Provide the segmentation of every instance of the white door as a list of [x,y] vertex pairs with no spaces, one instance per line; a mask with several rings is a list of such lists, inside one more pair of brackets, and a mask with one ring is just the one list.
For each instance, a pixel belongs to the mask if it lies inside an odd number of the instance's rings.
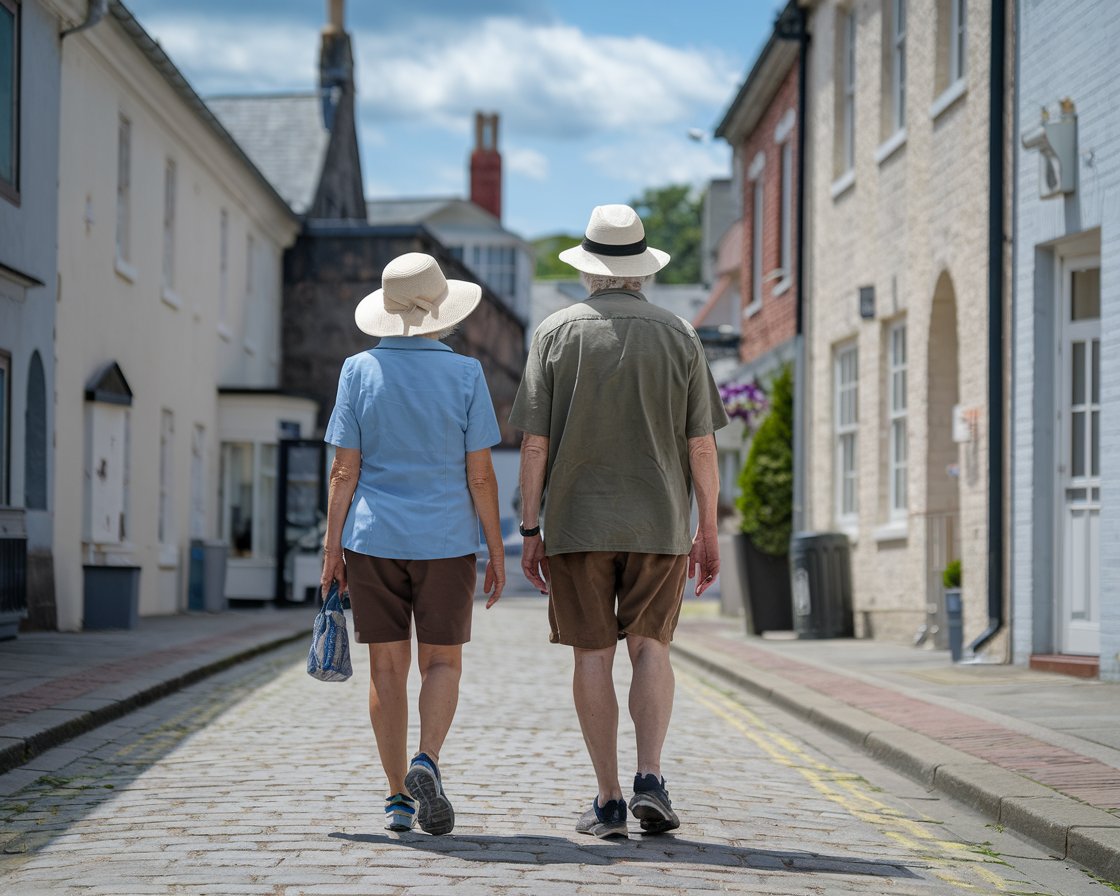
[[1058,529],[1058,646],[1061,653],[1098,655],[1100,651],[1099,622],[1100,600],[1099,526],[1101,501],[1100,454],[1100,265],[1096,257],[1068,261],[1062,273],[1062,323],[1059,348],[1059,372]]

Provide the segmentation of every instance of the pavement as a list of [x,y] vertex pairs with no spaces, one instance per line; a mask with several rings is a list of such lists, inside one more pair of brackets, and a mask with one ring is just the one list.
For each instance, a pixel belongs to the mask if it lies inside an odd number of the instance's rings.
[[[717,601],[689,600],[674,643],[675,656],[710,675],[751,692],[846,741],[924,786],[960,801],[1005,828],[1036,841],[1053,854],[1078,863],[1105,880],[1120,882],[1120,686],[999,665],[953,665],[946,652],[852,639],[816,641],[746,636],[741,620],[720,616]],[[44,770],[31,760],[49,750],[248,659],[308,637],[315,609],[309,606],[142,619],[134,631],[24,634],[0,647],[0,798],[40,780]]]

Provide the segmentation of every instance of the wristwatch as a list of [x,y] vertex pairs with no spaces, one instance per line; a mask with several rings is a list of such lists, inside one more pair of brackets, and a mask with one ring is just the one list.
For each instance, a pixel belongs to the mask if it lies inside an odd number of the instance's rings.
[[524,537],[531,537],[539,535],[540,531],[540,525],[530,528],[525,528],[523,523],[519,523],[519,532]]

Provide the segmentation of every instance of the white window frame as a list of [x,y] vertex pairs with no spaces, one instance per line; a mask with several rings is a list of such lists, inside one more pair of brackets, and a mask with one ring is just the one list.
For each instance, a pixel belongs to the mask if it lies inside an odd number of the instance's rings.
[[191,453],[191,497],[190,534],[191,538],[204,538],[206,534],[206,438],[204,425],[195,423],[192,430]]
[[116,238],[115,256],[117,271],[130,280],[135,280],[135,272],[130,265],[131,257],[131,162],[132,127],[130,119],[122,113],[118,116],[118,124]]
[[172,548],[171,559],[174,563],[174,547],[177,541],[174,521],[174,411],[165,408],[161,410],[160,427],[159,481],[160,485],[157,537],[161,546]]
[[21,61],[22,39],[21,4],[12,0],[0,0],[0,5],[12,18],[12,33],[11,54],[5,58],[11,68],[5,73],[10,82],[11,92],[0,98],[6,107],[4,115],[10,115],[11,121],[10,143],[7,149],[11,158],[11,171],[7,174],[0,173],[0,196],[17,205],[20,205],[21,131]]
[[790,285],[792,277],[792,240],[793,192],[792,141],[788,139],[780,146],[780,202],[779,206],[780,222],[780,242],[779,257],[780,279],[772,291],[772,296],[786,291]]
[[227,325],[229,296],[229,214],[227,209],[221,207],[219,225],[219,283],[218,332],[227,341],[231,335]]
[[164,183],[162,282],[161,296],[164,301],[176,308],[181,304],[174,290],[175,280],[175,233],[177,194],[177,166],[175,160],[169,157],[165,161]]
[[750,263],[751,267],[751,302],[744,310],[744,317],[752,316],[762,310],[763,254],[764,245],[763,238],[764,198],[764,184],[761,170],[751,179],[752,199],[752,239]]
[[[837,347],[834,353],[834,418],[835,452],[835,516],[838,527],[851,530],[858,526],[859,501],[858,488],[858,438],[859,422],[858,399],[859,374],[858,345],[857,341],[850,341]],[[849,505],[849,492],[845,487],[851,484]],[[845,413],[850,408],[850,419]]]
[[889,327],[887,342],[887,397],[888,443],[887,473],[888,479],[888,516],[891,521],[906,520],[908,515],[908,443],[907,368],[906,321],[901,321]]
[[854,171],[855,147],[855,133],[856,67],[855,62],[856,18],[854,10],[844,11],[842,65],[843,103],[842,108],[842,149],[844,173]]
[[906,76],[906,0],[891,0],[892,6],[891,29],[891,84],[892,124],[894,133],[902,131],[906,126],[906,113],[905,100]]
[[[273,559],[275,554],[276,528],[278,524],[276,503],[278,483],[279,447],[275,442],[227,441],[221,444],[220,500],[221,504],[221,537],[231,545],[231,556],[246,559]],[[234,447],[248,451],[251,466],[250,481],[250,521],[251,527],[248,553],[236,553],[233,546],[231,495],[234,471],[229,462],[230,449]]]

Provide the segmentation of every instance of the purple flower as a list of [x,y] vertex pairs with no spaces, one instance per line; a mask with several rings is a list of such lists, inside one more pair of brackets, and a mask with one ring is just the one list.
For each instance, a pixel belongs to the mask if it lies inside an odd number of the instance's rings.
[[753,428],[769,410],[769,403],[765,393],[758,383],[753,381],[744,383],[731,383],[721,386],[719,390],[721,399],[730,418],[741,420],[749,431]]

